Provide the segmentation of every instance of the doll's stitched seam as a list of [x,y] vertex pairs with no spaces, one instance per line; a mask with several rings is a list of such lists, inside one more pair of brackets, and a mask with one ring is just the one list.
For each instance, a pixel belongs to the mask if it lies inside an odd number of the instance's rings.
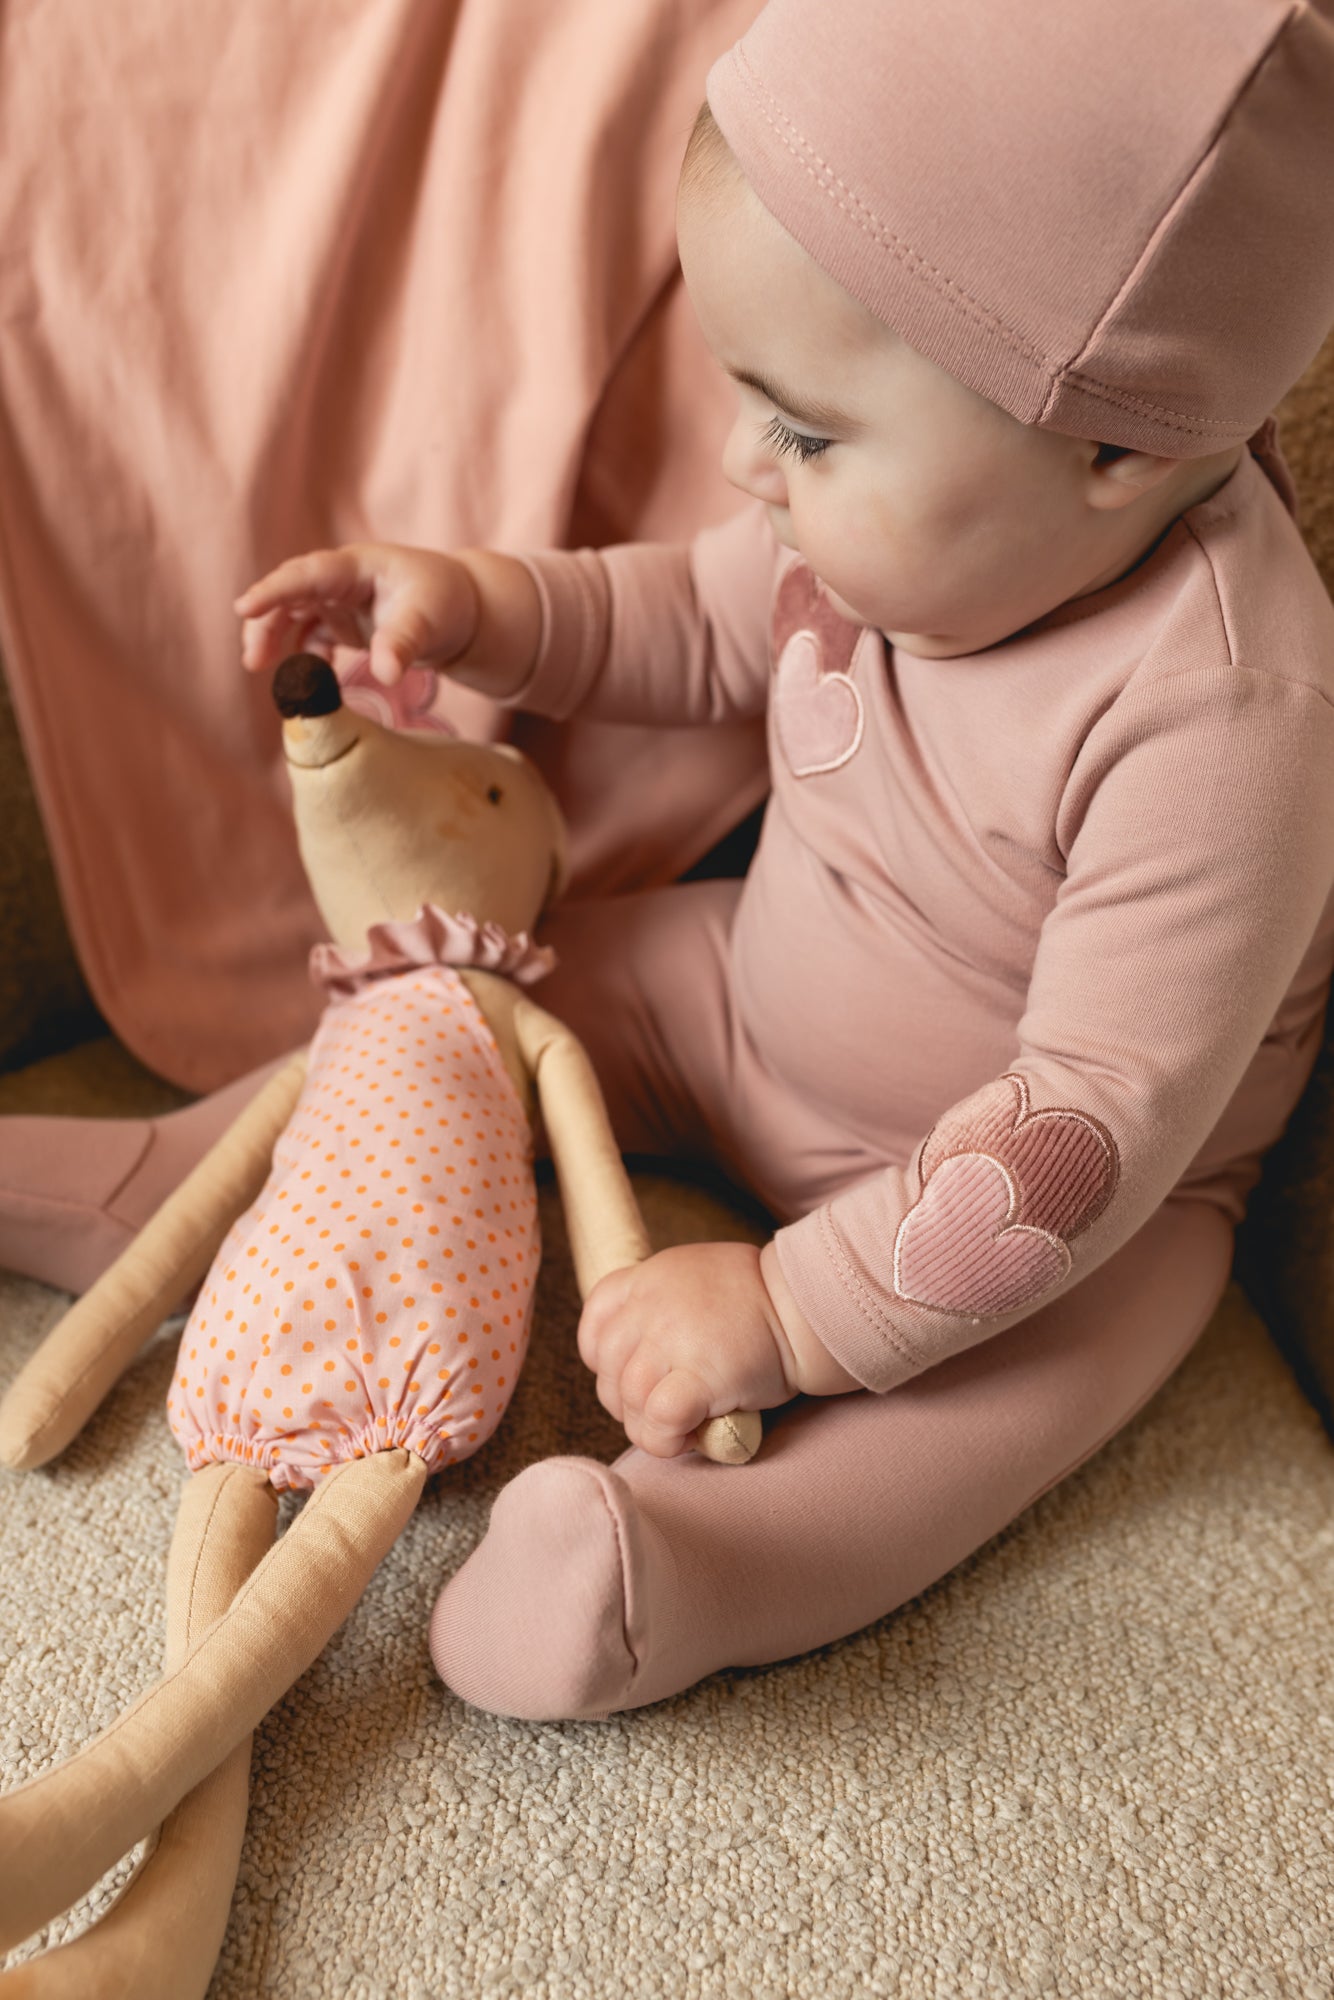
[[878,1305],[869,1289],[853,1268],[835,1234],[831,1211],[826,1208],[818,1211],[819,1226],[827,1248],[854,1303],[873,1330],[888,1340],[901,1360],[914,1368],[918,1365],[916,1358],[905,1346],[895,1325]]
[[187,1650],[193,1635],[195,1600],[203,1554],[216,1511],[221,1503],[223,1491],[238,1467],[228,1467],[224,1476],[217,1481],[202,1529],[197,1540],[187,1596],[185,1624],[185,1646]]
[[[71,1392],[76,1389],[105,1362],[105,1350],[94,1354],[78,1372],[69,1378],[62,1393],[62,1404],[67,1403]],[[53,1409],[41,1422],[32,1434],[33,1442],[38,1441],[59,1419],[60,1409]]]

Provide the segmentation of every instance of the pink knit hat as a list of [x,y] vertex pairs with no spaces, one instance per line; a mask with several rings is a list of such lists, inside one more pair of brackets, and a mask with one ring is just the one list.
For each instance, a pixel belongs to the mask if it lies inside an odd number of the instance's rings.
[[1334,318],[1334,23],[1325,0],[769,0],[749,31],[708,73],[707,96],[717,122],[762,203],[830,275],[925,356],[1026,424],[1156,453],[1193,458],[1249,441],[1279,487],[1287,476],[1265,416],[1311,361]]

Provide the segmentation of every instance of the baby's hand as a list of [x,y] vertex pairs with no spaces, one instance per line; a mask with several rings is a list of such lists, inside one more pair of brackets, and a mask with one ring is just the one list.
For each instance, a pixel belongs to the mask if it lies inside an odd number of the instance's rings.
[[321,550],[290,559],[249,587],[234,605],[243,619],[242,658],[246,670],[262,672],[296,651],[346,647],[369,652],[371,671],[382,683],[392,686],[415,661],[445,663],[467,646],[478,621],[477,595],[467,567],[449,556],[395,545],[355,544],[332,550]]
[[[773,1407],[798,1394],[830,1395],[861,1387],[818,1342],[783,1285],[771,1244],[762,1253],[751,1244],[708,1243],[671,1248],[605,1278],[588,1294],[578,1332],[579,1354],[596,1375],[598,1400],[624,1426],[630,1441],[653,1455],[670,1457],[691,1449],[696,1428],[710,1417]],[[782,1317],[766,1280],[766,1274],[785,1301]]]
[[519,685],[535,658],[542,614],[530,571],[514,558],[484,550],[452,555],[390,544],[360,543],[291,558],[249,587],[234,603],[243,620],[242,661],[248,671],[263,671],[295,652],[348,648],[368,659],[373,676],[385,685],[394,685],[417,662],[458,672],[458,677],[488,693],[502,694]]

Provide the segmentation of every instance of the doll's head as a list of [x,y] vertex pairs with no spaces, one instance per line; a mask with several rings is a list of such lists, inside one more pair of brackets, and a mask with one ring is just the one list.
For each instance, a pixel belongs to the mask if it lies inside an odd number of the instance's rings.
[[681,177],[677,228],[685,281],[710,348],[738,384],[739,410],[723,459],[732,483],[767,504],[778,539],[798,549],[845,609],[911,652],[945,658],[983,648],[1132,569],[1178,516],[1224,484],[1272,407],[1314,354],[1334,314],[1334,227],[1320,189],[1334,180],[1334,28],[1326,15],[1262,0],[949,0],[925,10],[882,0],[770,0],[747,35],[714,67]]
[[540,912],[565,884],[565,833],[558,806],[537,769],[515,748],[389,730],[343,705],[333,668],[315,655],[298,655],[282,663],[274,676],[273,697],[284,717],[283,738],[301,855],[314,896],[334,942],[357,951],[374,923],[411,920],[425,903],[499,925],[513,934],[531,930]]

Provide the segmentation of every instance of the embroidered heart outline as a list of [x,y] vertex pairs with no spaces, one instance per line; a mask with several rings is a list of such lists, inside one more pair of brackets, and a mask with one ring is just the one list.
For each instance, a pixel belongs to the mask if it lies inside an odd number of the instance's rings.
[[920,1193],[896,1231],[893,1258],[895,1291],[904,1302],[929,1310],[969,1318],[1005,1313],[1032,1301],[1067,1276],[1073,1261],[1067,1244],[1103,1213],[1119,1181],[1120,1158],[1113,1136],[1098,1119],[1067,1106],[1032,1111],[1026,1079],[1009,1072],[945,1114],[922,1144],[918,1162]]
[[[855,756],[864,735],[865,713],[861,693],[848,672],[822,670],[821,642],[812,630],[803,628],[790,635],[778,660],[771,702],[777,738],[792,775],[800,778],[836,770]],[[815,746],[798,747],[798,740],[814,736]]]
[[[971,1317],[990,1316],[1007,1312],[1064,1278],[1071,1267],[1070,1251],[1058,1236],[1015,1220],[1020,1200],[1019,1186],[1000,1160],[976,1153],[952,1155],[937,1171],[923,1196],[901,1221],[894,1244],[894,1285],[900,1299],[924,1309]],[[939,1269],[947,1258],[956,1265],[962,1252],[969,1266],[963,1275]],[[941,1281],[954,1287],[945,1293]]]

